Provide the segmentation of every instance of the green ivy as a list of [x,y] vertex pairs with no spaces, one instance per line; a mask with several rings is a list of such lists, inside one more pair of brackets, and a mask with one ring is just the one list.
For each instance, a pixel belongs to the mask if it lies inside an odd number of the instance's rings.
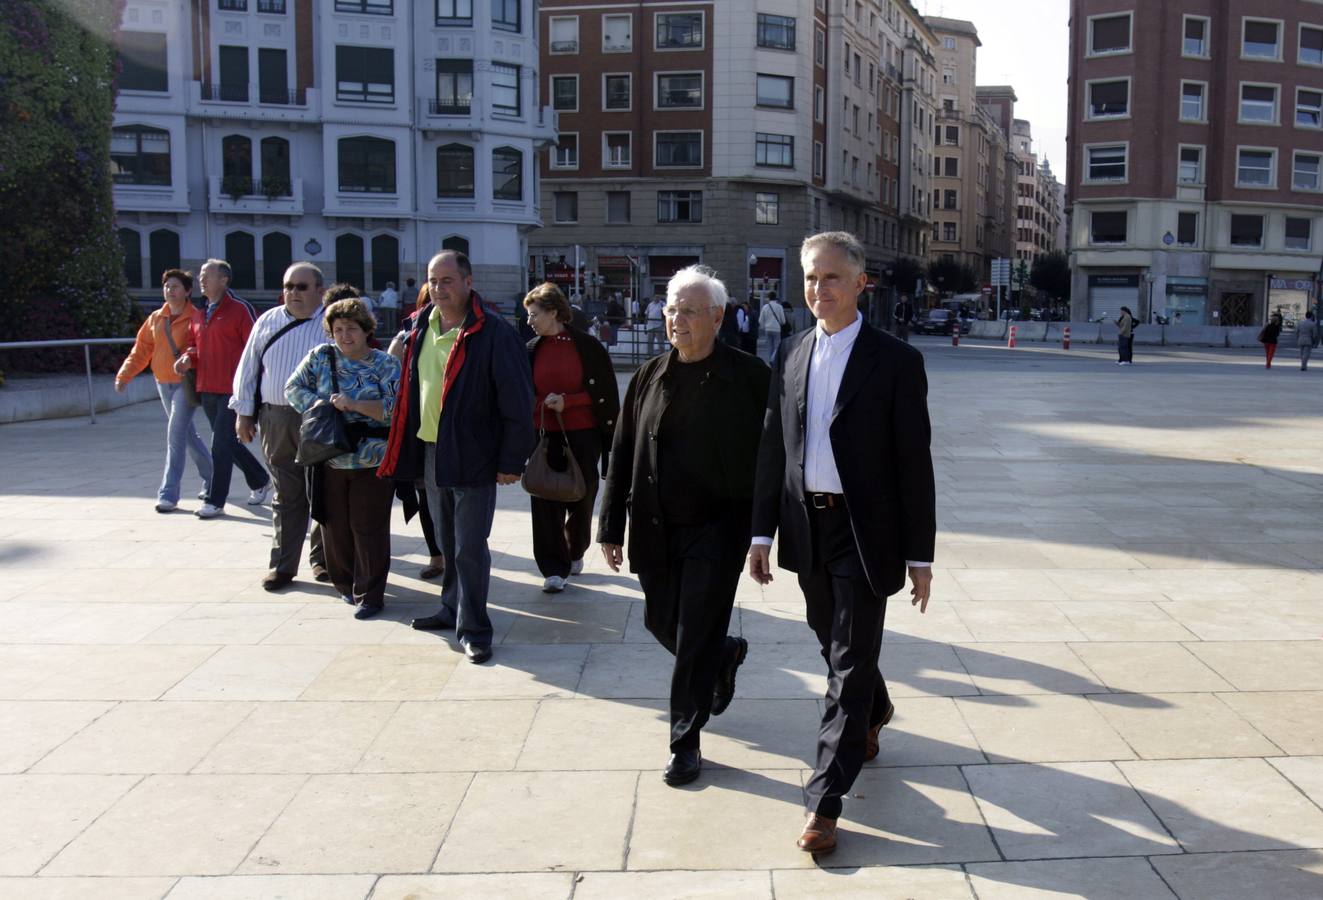
[[43,317],[43,310],[58,307],[69,312],[75,333],[66,337],[121,336],[129,328],[131,305],[123,275],[123,256],[115,231],[115,215],[109,165],[109,145],[119,63],[115,48],[125,0],[3,0],[0,4],[0,115],[6,124],[0,128],[0,340],[23,339],[28,323]]

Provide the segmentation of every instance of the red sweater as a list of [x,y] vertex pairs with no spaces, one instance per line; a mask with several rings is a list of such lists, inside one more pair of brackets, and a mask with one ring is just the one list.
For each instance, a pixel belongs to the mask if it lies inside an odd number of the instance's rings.
[[193,323],[193,346],[187,351],[197,371],[197,390],[201,393],[231,394],[233,390],[233,377],[257,315],[250,304],[227,291],[208,320],[204,310]]
[[[533,363],[533,376],[535,389],[534,424],[537,428],[542,422],[542,404],[549,393],[563,394],[565,399],[563,418],[566,431],[596,428],[591,396],[583,389],[583,367],[577,351],[569,335],[563,332],[555,337],[544,338],[538,343]],[[547,430],[559,430],[559,424],[551,411],[547,411],[545,421]]]

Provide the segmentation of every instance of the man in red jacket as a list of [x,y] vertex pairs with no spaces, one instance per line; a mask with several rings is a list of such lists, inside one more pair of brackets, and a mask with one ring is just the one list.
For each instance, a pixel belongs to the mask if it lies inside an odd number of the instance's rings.
[[176,371],[182,374],[191,367],[197,367],[197,390],[212,430],[211,452],[214,470],[209,492],[195,515],[205,520],[222,516],[228,497],[233,466],[237,464],[243,473],[250,491],[249,505],[260,505],[270,497],[272,486],[271,479],[265,468],[237,438],[235,430],[236,414],[229,407],[234,374],[256,317],[253,307],[229,291],[232,270],[224,260],[208,259],[201,268],[198,279],[207,303],[204,316],[193,325],[193,346],[176,361]]

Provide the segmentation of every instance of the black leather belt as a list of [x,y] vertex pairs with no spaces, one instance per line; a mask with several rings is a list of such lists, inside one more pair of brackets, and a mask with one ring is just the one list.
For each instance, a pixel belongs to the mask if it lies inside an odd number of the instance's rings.
[[806,501],[809,507],[816,509],[827,509],[844,508],[846,503],[844,494],[822,493],[806,493]]

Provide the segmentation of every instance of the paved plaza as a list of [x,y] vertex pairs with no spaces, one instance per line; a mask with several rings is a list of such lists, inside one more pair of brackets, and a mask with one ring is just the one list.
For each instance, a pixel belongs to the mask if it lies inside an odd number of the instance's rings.
[[269,510],[230,504],[230,517],[210,522],[152,511],[164,448],[160,404],[144,403],[99,417],[0,426],[0,898],[528,898],[1035,898],[1313,898],[1323,893],[1323,370],[1301,374],[1289,357],[1269,373],[1252,351],[1136,352],[1136,365],[1120,369],[1110,348],[1001,347],[919,341],[928,358],[939,520],[933,602],[926,617],[896,597],[881,658],[898,712],[847,801],[838,852],[818,863],[795,848],[826,679],[793,576],[780,571],[766,589],[743,578],[732,628],[752,644],[731,709],[706,729],[703,777],[681,790],[665,787],[669,658],[643,628],[641,594],[632,576],[610,573],[597,555],[563,595],[544,596],[531,556],[527,500],[518,487],[502,488],[493,539],[494,663],[470,666],[448,636],[411,631],[408,620],[435,608],[438,588],[415,577],[426,558],[420,531],[394,511],[394,564],[384,617],[364,623],[306,571],[280,595],[261,590],[270,537]]

